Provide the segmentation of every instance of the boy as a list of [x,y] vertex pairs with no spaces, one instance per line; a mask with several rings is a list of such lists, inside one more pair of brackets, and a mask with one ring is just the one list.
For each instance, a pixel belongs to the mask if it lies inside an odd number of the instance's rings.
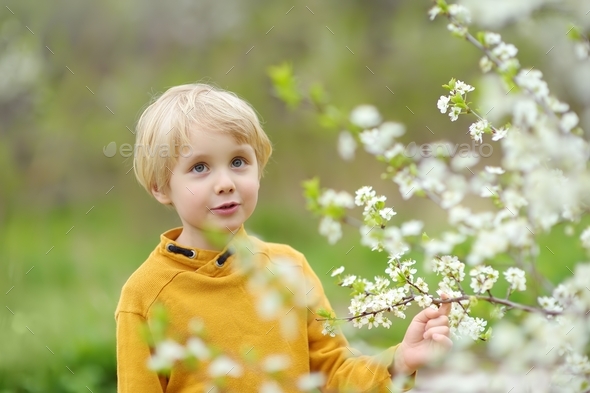
[[[170,88],[144,111],[137,125],[136,151],[134,169],[138,181],[161,204],[174,206],[183,226],[163,233],[156,248],[124,285],[116,312],[117,335],[118,388],[120,393],[181,392],[206,392],[206,370],[191,370],[180,364],[174,366],[167,377],[160,376],[146,367],[152,350],[137,332],[150,318],[155,303],[163,303],[169,314],[169,328],[179,343],[184,344],[190,335],[189,326],[191,320],[196,317],[204,323],[210,342],[227,353],[237,356],[239,350],[252,347],[261,357],[276,354],[286,354],[291,358],[282,391],[298,391],[292,381],[312,372],[322,372],[325,382],[322,391],[387,391],[392,378],[398,375],[413,375],[417,368],[427,362],[435,345],[447,348],[451,346],[447,317],[451,304],[444,304],[439,310],[425,309],[414,318],[402,342],[375,357],[351,355],[346,338],[339,334],[334,337],[322,334],[322,324],[313,312],[320,308],[331,309],[318,278],[302,254],[287,245],[268,243],[247,235],[243,225],[253,212],[257,202],[259,182],[272,150],[271,145],[253,109],[234,94],[205,84],[190,84]],[[276,325],[277,321],[261,318],[246,275],[240,273],[238,256],[233,245],[244,241],[258,268],[272,272],[282,265],[290,268],[291,281],[297,284],[288,290],[304,302],[295,304],[289,312],[292,335],[285,335]],[[256,392],[264,378],[261,374],[245,373],[239,378],[229,378],[226,387],[229,392]],[[209,231],[223,232],[233,237],[223,248],[210,243]],[[156,150],[161,154],[137,154]]]

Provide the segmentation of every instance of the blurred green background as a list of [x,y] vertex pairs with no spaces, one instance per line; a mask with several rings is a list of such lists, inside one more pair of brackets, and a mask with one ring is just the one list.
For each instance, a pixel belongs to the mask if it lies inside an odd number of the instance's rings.
[[[355,228],[346,228],[343,240],[333,247],[317,234],[318,220],[306,211],[300,182],[317,175],[324,186],[352,192],[363,185],[372,185],[395,206],[397,224],[409,219],[423,219],[431,236],[446,228],[443,214],[428,200],[402,201],[394,183],[380,181],[382,166],[362,151],[354,162],[342,162],[336,151],[336,130],[321,130],[314,113],[303,108],[291,112],[274,96],[267,67],[290,60],[303,87],[320,81],[331,95],[332,103],[346,111],[361,103],[374,103],[387,119],[405,123],[408,131],[401,141],[421,143],[446,138],[459,143],[470,142],[465,134],[469,120],[452,123],[436,109],[436,100],[444,91],[440,86],[454,76],[478,87],[480,54],[468,44],[449,36],[443,21],[430,22],[426,14],[431,2],[384,0],[365,2],[348,0],[301,3],[248,0],[188,1],[83,1],[25,2],[7,0],[0,11],[0,288],[3,306],[0,312],[0,392],[114,392],[116,388],[115,334],[114,312],[123,283],[155,247],[161,233],[180,224],[176,216],[149,197],[134,180],[131,160],[117,155],[108,159],[102,151],[110,142],[134,144],[133,125],[152,97],[174,85],[206,80],[240,95],[257,108],[275,148],[262,183],[258,208],[246,226],[249,232],[269,241],[287,243],[304,253],[323,281],[327,294],[342,317],[347,312],[348,294],[325,273],[334,266],[346,265],[348,272],[370,277],[384,272],[387,259],[360,246]],[[507,41],[519,45],[521,62],[546,72],[554,90],[577,109],[582,105],[569,95],[558,76],[552,76],[544,45],[533,44],[516,23],[502,31]],[[557,258],[541,247],[541,268],[555,282],[569,274],[566,267],[585,257],[580,247],[572,247],[559,227],[547,243]],[[346,330],[351,341],[382,348],[400,341],[409,320],[395,320],[391,330]],[[478,166],[499,164],[499,145],[492,156],[481,161]]]

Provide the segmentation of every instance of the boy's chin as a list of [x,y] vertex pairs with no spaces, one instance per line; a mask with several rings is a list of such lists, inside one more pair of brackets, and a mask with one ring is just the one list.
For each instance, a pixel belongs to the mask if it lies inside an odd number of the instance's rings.
[[242,224],[238,225],[235,224],[231,225],[220,225],[215,223],[209,222],[209,223],[203,226],[203,230],[207,232],[221,234],[235,234],[237,230],[239,230]]

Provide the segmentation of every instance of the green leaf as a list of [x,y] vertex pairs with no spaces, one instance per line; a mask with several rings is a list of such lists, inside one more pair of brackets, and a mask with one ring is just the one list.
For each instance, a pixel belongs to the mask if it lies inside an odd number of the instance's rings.
[[315,311],[317,315],[323,318],[331,319],[333,318],[332,313],[333,315],[333,310],[319,309]]
[[450,101],[453,103],[457,104],[462,103],[460,104],[465,104],[464,98],[461,96],[462,95],[458,93],[451,97]]
[[304,193],[305,197],[312,198],[318,198],[320,194],[320,182],[319,177],[315,177],[313,178],[308,180],[302,181],[302,185],[304,189]]
[[476,35],[477,40],[484,46],[488,46],[485,43],[485,32],[482,31],[478,31]]
[[365,284],[364,282],[360,280],[356,280],[353,284],[352,289],[353,287],[353,293],[356,294],[361,294],[365,292]]
[[274,86],[277,96],[286,103],[289,108],[293,109],[297,107],[302,100],[302,96],[298,90],[296,80],[290,63],[286,62],[280,65],[268,67],[267,72]]
[[306,199],[307,204],[306,207],[308,210],[314,213],[321,213],[321,208],[318,202],[318,199],[320,195],[320,182],[318,176],[313,178],[302,182],[302,186],[304,190],[303,194]]
[[483,341],[488,341],[492,336],[493,329],[490,326],[487,331],[481,334],[480,333],[479,339]]
[[332,129],[341,127],[343,123],[345,118],[341,112],[338,108],[332,105],[326,105],[323,111],[319,115],[319,124],[323,127],[328,129]]
[[456,81],[453,77],[448,84],[450,90],[454,90],[456,85]]
[[439,6],[443,12],[444,13],[448,13],[448,5],[445,0],[437,0],[436,2],[437,6]]
[[569,29],[568,30],[567,34],[568,38],[573,39],[571,40],[578,41],[583,40],[584,37],[581,30],[578,26],[571,24]]
[[309,93],[311,99],[314,104],[318,106],[322,106],[326,104],[328,99],[327,94],[322,85],[318,83],[316,83],[311,86]]

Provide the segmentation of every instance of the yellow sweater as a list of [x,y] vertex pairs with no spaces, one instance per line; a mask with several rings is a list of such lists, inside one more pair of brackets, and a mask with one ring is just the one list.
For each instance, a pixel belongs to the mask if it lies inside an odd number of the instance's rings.
[[[155,302],[163,303],[168,311],[171,332],[183,345],[189,336],[189,322],[195,317],[202,320],[211,343],[229,354],[238,354],[241,349],[252,347],[261,358],[274,354],[287,354],[291,360],[286,376],[293,381],[311,372],[323,372],[326,383],[322,391],[391,392],[388,387],[392,377],[386,369],[392,364],[396,347],[391,347],[378,356],[354,356],[345,337],[341,333],[333,337],[322,334],[322,323],[315,320],[318,316],[312,313],[320,308],[331,309],[319,279],[303,255],[287,245],[264,242],[246,234],[243,225],[222,252],[194,249],[196,255],[192,258],[168,250],[170,244],[183,247],[175,241],[183,229],[176,228],[163,233],[159,244],[144,263],[135,271],[124,285],[115,314],[116,321],[118,393],[147,393],[158,392],[181,393],[206,391],[206,369],[191,370],[181,364],[174,366],[169,377],[160,376],[146,367],[151,350],[139,334],[140,326],[149,319]],[[296,326],[294,337],[285,338],[279,327],[279,321],[261,319],[257,311],[257,300],[252,297],[246,278],[236,267],[235,255],[230,256],[221,267],[215,262],[237,239],[245,240],[257,263],[271,271],[280,268],[289,268],[298,285],[289,289],[296,296],[304,296],[306,300],[303,306],[299,303],[289,313]],[[264,379],[261,374],[245,373],[239,378],[228,378],[227,392],[256,392]],[[299,392],[294,385],[281,386],[285,392]]]

